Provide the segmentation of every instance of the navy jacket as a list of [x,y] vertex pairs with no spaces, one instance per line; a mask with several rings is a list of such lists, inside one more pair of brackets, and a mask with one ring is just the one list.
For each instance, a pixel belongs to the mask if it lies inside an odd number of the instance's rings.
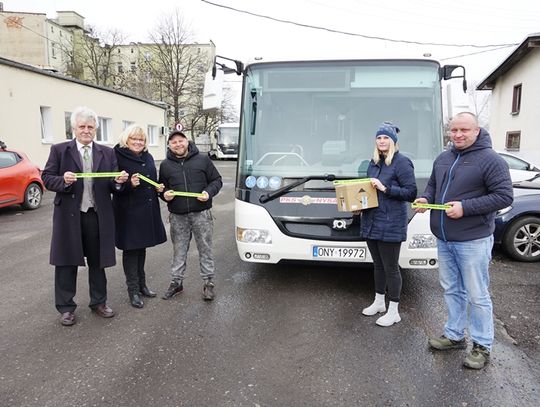
[[212,207],[212,199],[220,190],[222,186],[222,180],[221,176],[211,160],[206,154],[199,154],[198,148],[190,141],[188,149],[188,155],[184,158],[178,158],[169,150],[167,150],[167,158],[163,160],[160,166],[159,177],[159,182],[165,184],[165,191],[170,190],[200,193],[205,190],[211,198],[205,202],[201,202],[195,198],[176,196],[171,201],[167,202],[168,208],[171,213],[180,214],[203,211]]
[[372,240],[379,240],[385,242],[401,242],[406,241],[408,220],[407,215],[407,203],[415,199],[417,192],[413,163],[404,155],[396,152],[390,165],[388,167],[382,159],[377,165],[371,159],[367,172],[368,178],[378,178],[387,188],[386,194],[377,190],[379,206],[362,211],[361,228],[361,237]]
[[[113,201],[116,229],[116,247],[123,250],[129,250],[140,249],[157,245],[166,241],[166,233],[161,217],[159,200],[155,187],[141,180],[140,185],[133,188],[129,179],[125,184],[124,191],[114,196]],[[147,152],[137,155],[127,148],[116,145],[114,149],[116,154],[119,170],[125,170],[131,176],[137,172],[155,181],[157,180],[157,173],[154,160],[151,154]]]
[[451,149],[440,154],[434,162],[432,173],[425,191],[423,195],[429,203],[443,204],[451,201],[461,201],[464,215],[461,219],[452,219],[447,217],[445,211],[437,210],[432,210],[430,216],[432,233],[440,239],[447,241],[467,241],[483,238],[492,234],[494,230],[494,219],[497,210],[507,207],[513,202],[513,190],[508,165],[491,147],[491,139],[486,129],[481,129],[478,138],[474,144],[463,150]]

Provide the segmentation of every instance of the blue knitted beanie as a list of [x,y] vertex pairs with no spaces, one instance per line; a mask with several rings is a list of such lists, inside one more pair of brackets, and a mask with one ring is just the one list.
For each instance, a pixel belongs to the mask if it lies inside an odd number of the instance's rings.
[[400,131],[399,128],[390,122],[385,121],[381,124],[376,133],[376,138],[380,135],[385,135],[389,137],[393,140],[394,143],[397,143],[398,139],[397,135]]

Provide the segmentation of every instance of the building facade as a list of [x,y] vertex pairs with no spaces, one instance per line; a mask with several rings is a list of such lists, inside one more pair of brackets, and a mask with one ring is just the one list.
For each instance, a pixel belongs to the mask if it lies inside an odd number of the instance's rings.
[[490,131],[495,149],[509,151],[528,160],[538,163],[540,155],[540,132],[536,121],[538,112],[540,108],[540,33],[530,35],[485,79],[478,85],[477,90],[491,90],[490,125]]
[[165,158],[167,129],[166,124],[166,116],[167,106],[78,80],[6,59],[0,57],[0,135],[0,140],[4,141],[8,147],[24,151],[34,163],[43,168],[48,156],[51,144],[69,140],[73,138],[69,119],[72,111],[76,106],[85,105],[98,113],[100,125],[96,142],[113,147],[118,142],[118,138],[123,129],[129,125],[136,123],[145,129],[148,135],[150,152],[158,162]]

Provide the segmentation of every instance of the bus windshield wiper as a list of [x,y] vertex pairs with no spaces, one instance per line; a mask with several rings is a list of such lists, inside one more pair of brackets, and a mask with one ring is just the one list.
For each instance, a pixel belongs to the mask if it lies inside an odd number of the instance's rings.
[[316,180],[333,181],[337,179],[334,174],[326,174],[324,175],[313,175],[307,176],[298,180],[279,189],[271,193],[262,195],[260,196],[259,200],[261,203],[265,203],[277,198],[283,195],[290,190],[311,180]]

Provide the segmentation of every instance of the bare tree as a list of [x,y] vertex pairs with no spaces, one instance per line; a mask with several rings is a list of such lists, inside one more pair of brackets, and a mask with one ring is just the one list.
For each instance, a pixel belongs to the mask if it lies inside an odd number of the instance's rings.
[[478,120],[480,126],[487,128],[489,128],[489,113],[491,92],[481,91],[476,91],[477,83],[471,83],[471,85],[467,91],[470,107],[472,112],[477,116]]
[[177,122],[183,121],[192,132],[200,121],[200,113],[202,102],[203,85],[205,72],[209,69],[213,56],[200,51],[196,45],[191,42],[192,35],[180,12],[177,8],[174,12],[163,15],[153,30],[150,34],[151,42],[148,52],[156,58],[148,66],[155,84],[157,84],[161,94],[161,99],[169,104],[172,108],[172,121]]
[[115,69],[115,62],[118,58],[115,52],[120,45],[125,41],[125,36],[118,30],[112,29],[101,31],[91,26],[87,28],[87,34],[78,36],[74,47],[73,58],[84,72],[83,77],[87,80],[97,85],[114,87],[119,78],[119,74]]

